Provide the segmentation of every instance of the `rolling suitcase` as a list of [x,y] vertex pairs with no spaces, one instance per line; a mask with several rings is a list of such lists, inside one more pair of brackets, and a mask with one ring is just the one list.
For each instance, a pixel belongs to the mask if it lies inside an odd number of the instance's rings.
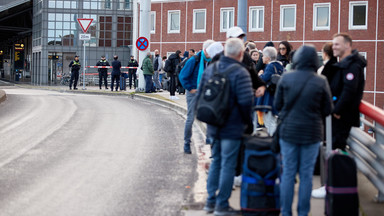
[[341,216],[339,215],[358,216],[359,214],[359,203],[357,185],[357,171],[356,164],[353,158],[348,155],[340,150],[335,150],[330,156],[327,161],[326,167],[327,167],[326,197],[325,202],[325,212],[327,216]]
[[244,137],[244,156],[241,191],[241,200],[240,202],[243,215],[250,216],[278,216],[280,213],[279,191],[280,163],[280,155],[272,152],[271,145],[273,138],[268,135],[268,132],[262,130],[251,136]]

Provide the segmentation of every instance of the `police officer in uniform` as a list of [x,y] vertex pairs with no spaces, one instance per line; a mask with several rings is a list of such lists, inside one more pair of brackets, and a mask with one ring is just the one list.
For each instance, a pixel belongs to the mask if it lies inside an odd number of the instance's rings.
[[70,62],[69,66],[71,69],[71,76],[70,80],[69,89],[72,90],[72,84],[74,80],[74,86],[73,84],[74,90],[77,90],[77,88],[76,88],[79,77],[79,71],[81,67],[81,65],[79,61],[79,56],[75,56],[74,60]]
[[[131,68],[129,70],[129,87],[131,90],[132,86],[132,82],[135,89],[137,87],[136,84],[136,73],[137,69]],[[130,60],[128,63],[128,67],[137,67],[139,66],[137,60],[134,59],[134,56],[132,56],[131,55]]]
[[[98,68],[99,76],[99,88],[102,89],[102,82],[103,78],[104,80],[105,89],[108,89],[107,84],[108,72],[108,68]],[[96,66],[110,66],[109,62],[106,60],[105,56],[101,56],[101,60],[98,62],[97,62]]]

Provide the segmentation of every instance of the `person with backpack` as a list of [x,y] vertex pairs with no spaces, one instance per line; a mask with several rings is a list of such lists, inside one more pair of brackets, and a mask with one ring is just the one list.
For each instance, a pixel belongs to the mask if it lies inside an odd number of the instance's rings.
[[264,96],[256,99],[256,109],[263,113],[262,120],[270,135],[273,135],[276,129],[277,117],[278,112],[273,105],[275,91],[277,82],[275,79],[280,75],[282,75],[284,68],[281,62],[276,61],[277,53],[276,49],[273,47],[266,47],[263,51],[263,62],[267,65],[264,72],[260,77],[263,81],[267,83],[267,89],[264,94]]
[[[218,94],[228,101],[226,104],[227,115],[218,118],[224,120],[220,126],[216,126],[212,124],[207,124],[207,135],[212,138],[212,162],[209,169],[207,184],[208,197],[204,209],[208,213],[214,212],[215,215],[237,215],[239,212],[230,207],[228,200],[231,195],[233,182],[236,170],[237,160],[244,132],[249,134],[253,132],[252,118],[251,118],[254,94],[250,75],[246,68],[241,64],[244,53],[244,48],[242,40],[235,38],[231,38],[226,41],[224,55],[220,57],[220,60],[207,67],[202,76],[197,97],[198,99],[203,98],[216,97],[211,92],[205,88],[212,87],[212,82],[208,81],[219,74],[223,76],[223,79],[227,81],[229,89],[227,89],[228,94]],[[219,107],[210,107],[214,110]]]
[[182,54],[180,50],[177,50],[177,51],[169,56],[165,63],[164,69],[167,73],[168,77],[170,77],[170,98],[171,100],[175,100],[179,99],[179,98],[175,96],[176,88],[176,66],[181,62]]
[[296,174],[299,173],[299,193],[298,200],[297,215],[308,215],[310,208],[310,202],[314,167],[320,144],[324,137],[324,124],[323,119],[332,112],[333,108],[332,97],[329,85],[325,77],[317,75],[316,71],[318,70],[319,62],[316,49],[314,47],[305,45],[297,50],[293,58],[293,63],[295,66],[295,70],[291,72],[283,74],[278,84],[274,104],[276,108],[280,113],[279,117],[281,121],[279,128],[279,142],[281,149],[283,171],[281,179],[280,190],[281,211],[283,216],[292,216],[292,204],[294,193],[294,189]]
[[[203,50],[199,52],[195,55],[189,59],[185,59],[182,63],[181,62],[179,67],[183,66],[179,75],[179,80],[184,89],[186,89],[187,113],[187,118],[185,123],[184,134],[184,154],[191,154],[191,147],[190,147],[192,132],[192,126],[195,118],[194,113],[196,97],[196,94],[198,86],[198,77],[199,71],[203,72],[207,66],[210,60],[207,56],[207,48],[215,41],[211,40],[208,40],[203,43]],[[184,63],[184,66],[181,64]]]
[[157,91],[160,91],[161,87],[160,81],[159,80],[159,76],[161,71],[162,65],[162,60],[160,54],[159,56],[159,52],[157,49],[153,52],[155,52],[155,57],[153,65],[154,69],[153,81]]

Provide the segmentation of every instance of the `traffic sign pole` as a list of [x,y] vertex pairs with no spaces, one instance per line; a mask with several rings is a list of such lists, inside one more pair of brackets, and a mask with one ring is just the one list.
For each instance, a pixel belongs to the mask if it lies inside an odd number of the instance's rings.
[[[150,18],[151,4],[151,0],[141,0],[140,3],[140,15],[139,22],[140,20],[139,26],[140,24],[139,31],[139,36],[144,37],[148,39],[150,39]],[[138,71],[139,75],[139,85],[137,91],[141,92],[145,91],[145,84],[143,72],[139,67]],[[138,61],[141,66],[142,63],[144,58],[146,57],[147,53],[150,49],[150,41],[148,41],[148,46],[145,51],[139,51],[139,57]]]
[[[79,38],[82,40],[83,40],[83,66],[84,64],[83,71],[83,90],[86,90],[85,85],[85,73],[86,69],[85,60],[85,42],[86,40],[90,40],[90,34],[89,36],[87,35],[80,34]],[[85,34],[90,26],[93,20],[93,19],[82,18],[78,18],[77,20],[84,33]]]
[[85,72],[86,68],[85,61],[85,39],[83,42],[83,48],[84,46],[83,51],[83,66],[84,64],[83,71],[83,90],[86,90],[85,85]]

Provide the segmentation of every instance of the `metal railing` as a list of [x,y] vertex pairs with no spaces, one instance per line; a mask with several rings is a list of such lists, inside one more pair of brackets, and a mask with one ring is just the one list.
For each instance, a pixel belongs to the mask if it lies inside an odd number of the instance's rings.
[[378,195],[374,198],[378,202],[384,202],[384,126],[384,111],[364,101],[362,101],[359,108],[361,113],[373,120],[373,124],[365,119],[360,119],[363,123],[372,129],[374,133],[373,137],[361,129],[356,127],[352,127],[349,138],[348,138],[347,142],[349,146],[349,152],[354,157],[358,169],[368,178],[378,191]]

